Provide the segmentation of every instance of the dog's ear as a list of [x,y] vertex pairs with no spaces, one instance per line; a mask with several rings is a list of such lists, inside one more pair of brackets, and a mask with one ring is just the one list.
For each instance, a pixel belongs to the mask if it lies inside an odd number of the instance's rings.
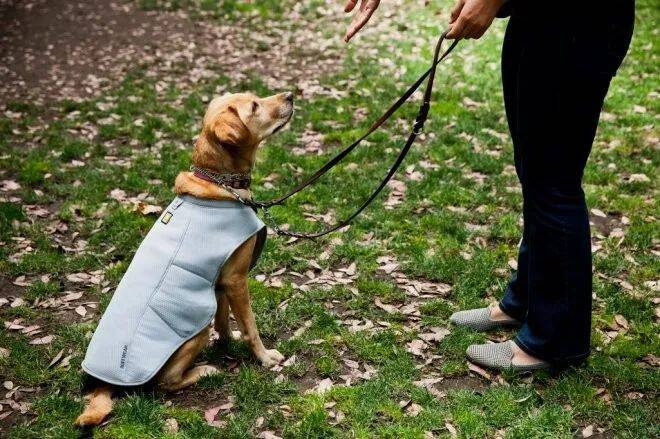
[[250,139],[250,131],[240,118],[237,110],[234,106],[230,105],[223,112],[219,114],[213,126],[213,131],[218,141],[222,144],[234,146],[239,146],[247,144]]

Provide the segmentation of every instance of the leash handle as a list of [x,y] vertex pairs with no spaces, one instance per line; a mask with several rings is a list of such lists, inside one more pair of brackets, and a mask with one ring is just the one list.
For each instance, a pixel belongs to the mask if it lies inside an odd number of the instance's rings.
[[[355,218],[375,199],[397,171],[418,136],[422,131],[430,110],[430,105],[437,66],[440,62],[448,56],[458,43],[455,39],[450,46],[441,56],[440,51],[442,44],[446,38],[447,30],[440,37],[435,47],[433,61],[430,68],[408,89],[404,95],[377,120],[363,136],[342,151],[309,178],[285,195],[273,201],[264,203],[260,202],[252,202],[254,206],[263,210],[265,220],[269,222],[268,226],[280,235],[293,237],[314,239],[331,233],[348,225]],[[412,95],[428,76],[428,80],[421,105],[408,138],[386,175],[379,185],[357,210],[353,212],[350,216],[338,223],[318,232],[300,232],[284,230],[279,227],[269,210],[272,205],[279,204],[315,181],[338,163],[355,148],[358,144],[379,127]]]

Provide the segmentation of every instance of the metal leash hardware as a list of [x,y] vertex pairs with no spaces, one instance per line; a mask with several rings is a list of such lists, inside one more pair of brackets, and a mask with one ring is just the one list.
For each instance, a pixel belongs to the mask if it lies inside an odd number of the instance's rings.
[[300,232],[283,229],[281,227],[277,222],[277,221],[270,212],[269,207],[261,206],[263,214],[264,223],[276,233],[282,236],[287,236],[295,238],[304,238],[311,239],[315,238],[314,233]]
[[234,188],[226,184],[225,184],[224,180],[218,178],[214,173],[210,172],[204,168],[201,168],[194,165],[191,165],[189,169],[192,172],[198,172],[202,174],[212,181],[217,185],[221,187],[230,193],[236,200],[245,205],[256,209],[262,207],[251,200],[243,198]]

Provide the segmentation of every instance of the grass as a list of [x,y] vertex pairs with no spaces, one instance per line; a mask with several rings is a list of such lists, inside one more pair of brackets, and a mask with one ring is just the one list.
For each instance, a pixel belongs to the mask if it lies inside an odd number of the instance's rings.
[[[487,336],[455,328],[441,341],[430,345],[433,362],[424,365],[405,346],[430,327],[449,327],[447,317],[457,309],[483,305],[503,294],[520,232],[521,196],[512,167],[512,149],[506,131],[499,80],[498,57],[504,25],[500,20],[483,40],[460,44],[452,62],[442,65],[426,133],[406,160],[423,178],[396,177],[407,185],[404,198],[392,209],[375,202],[346,232],[311,242],[271,238],[254,274],[269,275],[281,268],[301,273],[311,270],[310,257],[323,268],[335,270],[356,262],[358,276],[352,287],[315,288],[303,293],[293,288],[290,276],[277,288],[252,279],[250,285],[258,325],[267,345],[298,359],[279,373],[261,369],[242,343],[231,342],[226,351],[208,347],[201,359],[220,365],[223,371],[178,396],[144,390],[119,400],[109,423],[91,432],[97,438],[165,437],[170,438],[252,437],[267,429],[283,437],[360,437],[420,438],[430,434],[444,438],[454,429],[460,437],[575,437],[588,425],[613,437],[658,437],[660,374],[645,358],[660,356],[657,315],[658,239],[657,169],[658,55],[654,25],[659,17],[652,0],[639,0],[636,32],[629,56],[613,82],[584,181],[589,205],[605,213],[609,231],[595,227],[593,353],[588,366],[556,376],[515,377],[505,374],[491,382],[470,374],[463,354],[466,346]],[[117,187],[131,196],[148,193],[153,204],[168,204],[175,175],[189,165],[191,139],[198,131],[205,101],[218,87],[273,92],[259,75],[236,82],[224,76],[201,80],[191,91],[172,86],[157,93],[157,79],[138,66],[115,87],[97,98],[53,103],[49,112],[28,102],[9,102],[5,109],[21,116],[0,115],[0,177],[21,184],[0,206],[0,282],[26,275],[33,283],[8,295],[24,297],[25,305],[0,309],[4,321],[22,318],[56,337],[50,345],[30,345],[32,338],[14,331],[0,331],[0,346],[10,353],[0,360],[0,375],[17,385],[37,389],[23,397],[32,404],[28,415],[9,418],[2,435],[9,438],[76,437],[72,422],[82,406],[80,362],[99,313],[89,320],[67,311],[50,310],[37,304],[70,291],[83,291],[84,299],[102,310],[155,217],[141,215],[109,197]],[[254,175],[257,199],[271,198],[323,163],[334,148],[355,138],[427,65],[430,48],[415,41],[431,41],[437,34],[437,10],[448,10],[446,1],[433,1],[426,9],[415,3],[389,20],[390,40],[367,35],[348,49],[337,73],[320,78],[325,88],[346,93],[302,99],[290,128],[275,136],[261,152]],[[296,229],[313,230],[320,225],[305,220],[301,213],[347,215],[366,196],[394,157],[409,124],[392,122],[349,159],[358,166],[344,165],[273,213]],[[193,19],[238,23],[246,31],[259,29],[259,22],[297,29],[314,20],[321,1],[302,1],[297,22],[286,15],[292,2],[228,2],[140,0],[139,7],[155,11],[184,9]],[[395,280],[378,269],[380,256],[394,257],[408,279],[448,283],[452,288],[449,295],[420,300],[417,321],[402,313],[389,313],[373,304],[405,305],[412,300]],[[350,370],[345,359],[376,369],[375,376],[319,394],[305,392],[326,377],[339,384]],[[323,133],[325,154],[294,155],[290,147],[308,129]],[[225,403],[232,396],[235,407],[219,415],[220,427],[209,426],[202,410]],[[70,273],[102,271],[103,284],[77,284],[66,279]],[[51,359],[61,350],[72,356],[69,367],[48,367]],[[433,394],[413,382],[430,376],[442,378]],[[375,323],[374,330],[351,332],[346,320]],[[88,139],[79,130],[88,123],[98,127],[98,134]],[[166,419],[177,419],[178,433],[165,433]],[[409,104],[397,117],[410,120],[417,107]],[[52,213],[47,219],[30,213],[34,204]],[[419,414],[411,415],[401,400],[422,406]],[[82,251],[64,250],[80,239],[86,243]],[[270,187],[263,184],[274,171],[279,175]],[[628,181],[637,173],[650,178]],[[401,54],[386,62],[385,53]],[[480,105],[464,106],[465,97]],[[298,337],[291,337],[300,327],[307,327]],[[608,233],[618,226],[624,235]],[[628,327],[616,326],[623,316]],[[21,254],[25,240],[31,249]],[[362,52],[361,45],[378,50]]]

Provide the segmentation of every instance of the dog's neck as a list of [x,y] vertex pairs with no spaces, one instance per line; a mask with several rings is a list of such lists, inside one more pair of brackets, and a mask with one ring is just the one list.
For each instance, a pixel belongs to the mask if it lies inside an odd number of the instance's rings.
[[192,161],[195,166],[209,170],[213,172],[225,174],[243,174],[250,175],[254,164],[256,148],[256,145],[252,147],[236,147],[232,145],[221,144],[203,133],[198,139],[193,152]]
[[[196,142],[192,157],[192,162],[195,167],[206,169],[217,174],[242,174],[250,176],[255,159],[257,145],[238,148],[230,145],[219,145],[214,138],[203,133]],[[215,183],[195,176],[193,172],[183,171],[176,177],[174,189],[178,195],[187,194],[201,198],[227,200],[235,200],[235,196]],[[251,191],[246,188],[235,188],[236,193],[245,199],[251,199]]]

